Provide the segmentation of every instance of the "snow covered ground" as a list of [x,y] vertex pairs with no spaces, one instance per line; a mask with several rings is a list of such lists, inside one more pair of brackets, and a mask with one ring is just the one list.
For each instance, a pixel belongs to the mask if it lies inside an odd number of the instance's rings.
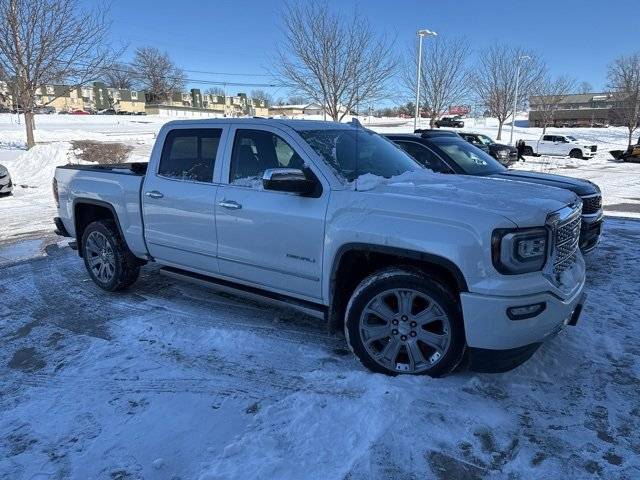
[[199,479],[203,480],[278,479],[358,480],[371,479],[515,479],[599,478],[632,480],[640,478],[640,334],[638,327],[640,259],[640,221],[609,219],[601,246],[588,260],[588,301],[578,326],[568,328],[541,348],[528,363],[509,373],[496,375],[461,372],[444,379],[387,377],[368,373],[350,354],[342,338],[329,335],[318,321],[178,282],[159,275],[155,267],[145,267],[138,283],[128,293],[108,294],[98,289],[89,279],[77,254],[52,238],[0,248],[0,259],[19,255],[0,269],[0,478],[15,480],[48,479]]
[[[130,161],[146,161],[160,127],[172,118],[153,116],[144,117],[106,116],[41,115],[36,117],[37,126],[36,137],[39,144],[29,152],[25,151],[24,125],[18,124],[16,115],[0,114],[0,162],[8,168],[16,185],[13,197],[0,198],[0,210],[3,214],[3,221],[0,225],[0,242],[26,236],[35,236],[54,230],[51,220],[55,214],[55,207],[51,193],[51,183],[55,166],[77,161],[70,150],[70,140],[89,140],[126,143],[134,147],[130,157]],[[626,134],[623,128],[603,129],[551,129],[560,133],[570,134],[597,144],[599,148],[598,156],[590,160],[578,160],[549,157],[529,158],[526,163],[519,163],[512,168],[549,172],[592,180],[602,188],[606,214],[640,218],[640,164],[617,163],[610,157],[609,150],[626,148]],[[382,133],[412,132],[413,122],[401,119],[378,119],[365,117],[361,120],[364,125]],[[467,119],[464,130],[485,133],[495,138],[498,124],[492,119],[481,120]],[[534,139],[540,137],[541,129],[516,127],[514,138]],[[508,141],[510,131],[508,125],[503,133],[503,141]]]
[[[389,378],[367,372],[353,359],[341,337],[330,336],[318,321],[166,279],[152,266],[145,267],[140,281],[127,293],[109,295],[93,286],[76,254],[52,233],[55,208],[50,189],[54,166],[76,160],[70,150],[72,140],[120,141],[134,146],[131,159],[140,161],[148,155],[159,127],[169,119],[156,117],[37,116],[37,147],[25,152],[23,127],[10,115],[0,115],[0,162],[8,167],[16,183],[15,195],[0,199],[0,478],[9,480],[84,479],[216,479],[427,479],[640,478],[640,332],[638,328],[640,260],[638,220],[607,217],[602,245],[587,259],[589,299],[579,325],[562,332],[521,368],[502,375],[478,375],[464,371],[445,379]],[[540,157],[516,166],[592,179],[602,187],[607,215],[640,216],[640,165],[610,162],[607,151],[625,147],[624,129],[557,129],[599,144],[598,157],[587,161]],[[385,119],[371,126],[381,132],[410,132],[413,123]],[[474,125],[471,119],[466,130],[496,135],[494,123]],[[541,129],[517,128],[515,138],[537,138]]]

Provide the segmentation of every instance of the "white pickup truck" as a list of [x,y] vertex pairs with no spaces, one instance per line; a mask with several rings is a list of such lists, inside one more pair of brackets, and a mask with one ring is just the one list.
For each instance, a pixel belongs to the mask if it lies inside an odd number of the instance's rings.
[[390,141],[357,125],[296,120],[232,119],[169,122],[160,131],[148,163],[90,166],[67,165],[56,169],[53,192],[60,209],[55,221],[59,234],[74,237],[89,274],[98,286],[111,292],[133,285],[144,262],[158,262],[166,275],[206,284],[220,290],[297,308],[344,328],[348,344],[363,364],[375,372],[444,375],[451,372],[468,352],[471,368],[480,371],[505,371],[527,360],[542,342],[578,320],[584,297],[585,266],[579,247],[581,201],[574,193],[556,188],[499,179],[437,174],[425,169]]
[[587,159],[594,157],[597,152],[597,146],[588,142],[577,139],[569,135],[546,134],[541,136],[539,140],[535,141],[525,141],[524,155],[538,155],[561,156],[567,156],[572,158]]

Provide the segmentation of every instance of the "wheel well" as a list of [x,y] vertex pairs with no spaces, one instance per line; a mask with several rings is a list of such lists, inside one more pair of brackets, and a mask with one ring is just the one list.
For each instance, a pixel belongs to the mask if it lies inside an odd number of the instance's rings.
[[582,152],[581,148],[575,148],[571,149],[571,150],[569,154],[570,154],[570,155],[574,153],[575,152],[576,152],[581,156],[582,156]]
[[354,290],[363,279],[375,272],[388,267],[401,266],[417,269],[429,274],[439,281],[456,296],[462,291],[467,291],[467,286],[462,274],[453,263],[441,257],[428,255],[418,252],[399,250],[358,248],[346,250],[338,256],[331,275],[330,292],[329,323],[332,331],[342,330],[345,309]]
[[77,203],[74,207],[74,215],[76,239],[79,255],[82,256],[82,237],[87,226],[94,221],[103,220],[116,220],[114,213],[109,207],[102,205],[90,203]]

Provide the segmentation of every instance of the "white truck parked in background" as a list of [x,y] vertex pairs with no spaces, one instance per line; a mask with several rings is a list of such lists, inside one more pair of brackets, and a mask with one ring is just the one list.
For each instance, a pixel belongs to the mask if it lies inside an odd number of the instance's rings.
[[587,159],[594,157],[597,151],[597,146],[568,135],[546,134],[541,136],[539,140],[535,141],[525,141],[524,155],[568,156],[572,158]]
[[442,375],[452,372],[468,351],[471,368],[481,371],[505,371],[527,360],[544,340],[578,320],[584,297],[585,265],[578,247],[582,203],[574,193],[557,188],[499,179],[437,174],[423,168],[390,141],[357,125],[295,120],[229,119],[168,122],[160,130],[149,163],[89,166],[68,165],[56,169],[53,192],[60,209],[55,221],[59,234],[74,237],[89,274],[96,284],[109,292],[133,285],[144,262],[158,262],[166,275],[293,307],[327,319],[344,329],[349,346],[365,366],[376,372]]

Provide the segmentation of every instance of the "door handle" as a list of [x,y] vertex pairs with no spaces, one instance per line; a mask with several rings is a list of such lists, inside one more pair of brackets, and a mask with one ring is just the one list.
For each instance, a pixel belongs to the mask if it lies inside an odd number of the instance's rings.
[[163,198],[164,195],[160,192],[155,190],[153,191],[145,192],[145,195],[148,197],[156,199]]
[[237,210],[242,208],[242,205],[234,201],[223,200],[218,203],[220,207],[228,209],[233,209]]

